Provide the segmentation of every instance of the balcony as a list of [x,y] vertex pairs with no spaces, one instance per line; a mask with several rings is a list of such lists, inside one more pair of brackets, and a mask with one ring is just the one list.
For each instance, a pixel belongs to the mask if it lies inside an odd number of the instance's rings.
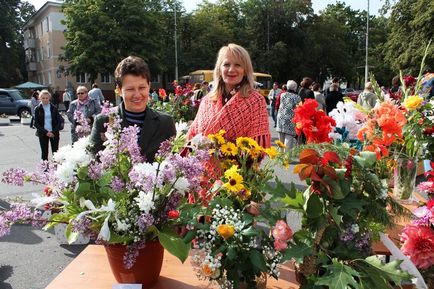
[[27,65],[27,71],[37,71],[37,67],[36,62],[29,62]]
[[24,47],[25,51],[27,49],[31,49],[33,48],[34,50],[35,46],[35,39],[33,38],[27,38],[29,39],[25,39],[24,42]]

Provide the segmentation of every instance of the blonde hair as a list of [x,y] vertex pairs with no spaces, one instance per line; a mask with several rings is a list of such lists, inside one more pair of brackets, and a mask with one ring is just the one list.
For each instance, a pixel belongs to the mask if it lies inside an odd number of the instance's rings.
[[88,92],[88,88],[85,86],[78,86],[76,90],[76,91],[80,90],[84,90],[83,89],[87,91],[85,92]]
[[39,99],[43,94],[47,94],[51,100],[51,94],[48,90],[44,89],[40,91],[39,94]]
[[221,67],[223,63],[224,59],[228,54],[232,54],[240,63],[244,70],[245,74],[239,88],[239,92],[242,97],[248,97],[250,93],[254,88],[253,66],[250,58],[249,54],[246,49],[239,45],[231,43],[226,46],[224,46],[219,50],[213,74],[214,81],[212,90],[209,92],[211,100],[216,100],[219,96],[223,95],[225,88],[225,83],[223,82],[222,75]]

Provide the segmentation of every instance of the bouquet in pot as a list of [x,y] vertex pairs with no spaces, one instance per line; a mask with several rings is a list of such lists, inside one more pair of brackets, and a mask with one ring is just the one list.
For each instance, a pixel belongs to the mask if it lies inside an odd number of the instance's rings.
[[277,278],[279,275],[278,265],[285,260],[285,251],[292,236],[292,231],[282,217],[280,209],[272,206],[272,202],[262,190],[272,177],[271,161],[260,166],[260,160],[266,156],[270,158],[279,157],[276,147],[264,148],[260,146],[251,138],[240,137],[234,142],[227,141],[224,137],[225,132],[221,131],[216,134],[209,135],[206,143],[201,144],[209,148],[212,156],[207,165],[213,174],[202,176],[203,189],[196,194],[190,195],[190,202],[182,211],[181,217],[185,222],[189,231],[186,236],[186,240],[194,239],[192,261],[193,267],[199,279],[208,280],[216,284],[221,288],[241,288],[247,286],[246,288],[265,288],[266,274]]
[[[43,194],[34,198],[31,203],[38,209],[50,209],[52,213],[45,228],[61,223],[67,223],[66,234],[69,242],[73,242],[80,233],[104,244],[121,244],[130,245],[133,250],[145,242],[158,239],[165,248],[183,261],[188,256],[189,244],[184,243],[171,228],[176,222],[179,215],[178,209],[187,191],[194,190],[199,186],[197,175],[202,174],[204,161],[208,159],[208,152],[197,150],[196,155],[182,156],[172,151],[174,141],[166,141],[162,143],[153,163],[146,163],[137,142],[138,129],[135,125],[121,129],[119,116],[110,112],[106,135],[105,149],[94,156],[90,153],[88,139],[84,137],[75,143],[61,148],[54,156],[54,162],[45,164],[35,173],[28,173],[19,169],[12,169],[4,173],[4,182],[19,185],[26,181],[46,185]],[[3,217],[0,226],[9,227],[12,223],[30,220],[27,215],[22,218],[11,219]],[[134,254],[130,254],[123,259],[126,269],[134,264]]]

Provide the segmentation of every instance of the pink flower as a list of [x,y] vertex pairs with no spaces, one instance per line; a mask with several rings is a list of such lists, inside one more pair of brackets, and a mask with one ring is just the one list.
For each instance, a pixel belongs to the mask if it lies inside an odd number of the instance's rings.
[[274,246],[275,250],[280,251],[285,250],[288,246],[287,242],[282,241],[278,239],[277,238],[274,242]]
[[272,234],[275,240],[274,245],[275,249],[278,251],[283,250],[287,248],[287,243],[292,237],[293,233],[292,231],[286,222],[282,220],[278,220],[275,226],[272,231]]
[[422,226],[408,225],[403,230],[402,234],[400,235],[402,244],[401,250],[404,254],[410,258],[417,268],[422,269],[427,269],[434,264],[434,232],[431,228],[426,226]]
[[251,201],[246,210],[248,213],[254,216],[259,216],[261,212],[260,213],[260,209],[259,204],[258,204],[255,202]]

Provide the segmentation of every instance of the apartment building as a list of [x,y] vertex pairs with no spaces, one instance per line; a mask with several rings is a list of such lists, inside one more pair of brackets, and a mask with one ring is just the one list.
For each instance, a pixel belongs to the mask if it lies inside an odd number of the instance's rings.
[[[67,27],[60,22],[65,18],[61,10],[62,2],[47,1],[29,20],[24,27],[24,46],[26,58],[26,64],[28,75],[28,80],[34,82],[49,86],[54,91],[58,91],[61,93],[67,88],[74,89],[80,85],[84,85],[90,89],[90,83],[88,77],[85,73],[74,75],[67,75],[68,62],[59,61],[59,55],[65,54],[62,48],[66,42],[63,33]],[[99,74],[96,82],[103,91],[106,98],[114,100],[114,80],[112,75],[106,74]]]

